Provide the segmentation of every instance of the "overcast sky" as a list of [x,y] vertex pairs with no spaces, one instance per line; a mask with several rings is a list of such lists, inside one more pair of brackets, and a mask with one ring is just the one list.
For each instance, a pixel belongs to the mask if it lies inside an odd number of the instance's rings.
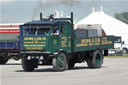
[[35,20],[39,19],[39,13],[42,12],[43,12],[43,16],[47,16],[51,13],[54,13],[55,10],[62,11],[64,12],[64,15],[69,15],[72,10],[74,12],[74,16],[77,21],[85,17],[91,13],[92,9],[93,6],[97,12],[98,11],[99,11],[102,4],[104,12],[111,16],[114,16],[115,13],[128,12],[128,0],[0,0],[0,23],[23,23],[27,21],[31,21],[33,19]]

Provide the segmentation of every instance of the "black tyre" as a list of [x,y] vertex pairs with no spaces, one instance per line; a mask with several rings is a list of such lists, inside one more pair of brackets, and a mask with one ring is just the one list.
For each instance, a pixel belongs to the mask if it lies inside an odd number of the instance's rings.
[[6,51],[0,51],[0,64],[6,64],[9,58],[8,56],[8,52]]
[[122,52],[123,54],[127,54],[128,52],[128,50],[125,48],[123,48]]
[[75,65],[75,60],[71,59],[70,59],[68,64],[68,68],[71,69],[73,69]]
[[68,66],[67,61],[67,57],[65,53],[61,52],[57,55],[58,56],[53,57],[52,61],[53,69],[56,71],[65,71],[63,70],[67,69],[67,64]]
[[15,60],[19,60],[20,58],[19,54],[18,56],[13,56],[14,61]]
[[88,67],[91,68],[100,68],[102,66],[103,62],[103,56],[101,51],[97,50],[98,51],[94,51],[92,57],[91,57],[85,61],[87,61],[87,63]]
[[108,50],[104,50],[104,56],[108,56]]
[[24,70],[24,71],[29,72],[33,71],[37,64],[38,64],[38,60],[33,60],[35,59],[31,60],[27,60],[27,56],[22,56],[22,66]]

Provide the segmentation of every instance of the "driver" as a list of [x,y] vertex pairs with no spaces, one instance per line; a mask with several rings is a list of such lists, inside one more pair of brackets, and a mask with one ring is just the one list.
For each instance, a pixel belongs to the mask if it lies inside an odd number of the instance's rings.
[[54,35],[59,35],[59,29],[57,28],[55,28],[54,33]]

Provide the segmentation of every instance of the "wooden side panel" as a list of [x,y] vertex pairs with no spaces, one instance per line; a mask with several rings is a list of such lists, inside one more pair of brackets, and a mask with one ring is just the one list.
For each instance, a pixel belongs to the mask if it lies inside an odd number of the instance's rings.
[[100,49],[109,49],[114,47],[113,38],[115,37],[111,36],[107,36],[105,37],[98,37],[84,38],[75,38],[74,43],[75,43],[74,46],[74,52],[86,51]]

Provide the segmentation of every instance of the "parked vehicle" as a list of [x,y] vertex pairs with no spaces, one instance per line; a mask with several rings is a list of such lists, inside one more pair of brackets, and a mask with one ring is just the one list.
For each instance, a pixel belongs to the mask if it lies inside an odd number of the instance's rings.
[[113,49],[109,49],[109,55],[112,56],[122,56],[123,54],[127,54],[128,52],[127,48],[124,47],[124,44],[126,47],[126,43],[125,45],[123,40],[122,42],[122,37],[120,36],[114,36],[114,48]]
[[20,59],[19,52],[19,24],[1,24],[0,27],[0,64],[6,64],[6,63],[9,59],[13,57],[15,60],[19,60]]

